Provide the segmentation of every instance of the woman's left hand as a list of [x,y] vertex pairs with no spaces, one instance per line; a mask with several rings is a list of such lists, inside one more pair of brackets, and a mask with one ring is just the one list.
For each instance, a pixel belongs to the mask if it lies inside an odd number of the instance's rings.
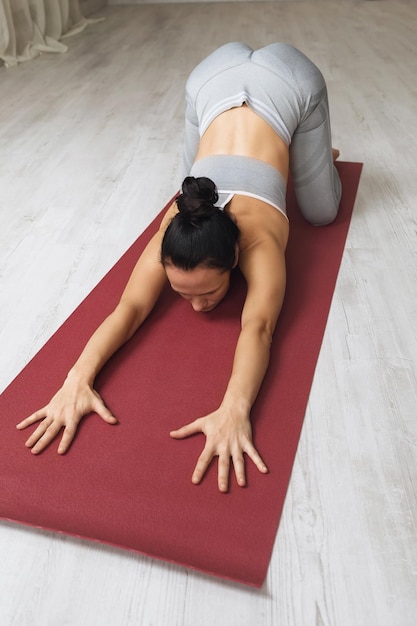
[[244,452],[250,457],[260,472],[267,473],[268,469],[252,443],[252,431],[249,416],[237,416],[221,407],[218,410],[204,417],[199,418],[177,430],[171,431],[170,436],[180,439],[201,432],[206,435],[206,444],[198,460],[191,479],[194,484],[199,484],[212,460],[215,456],[219,456],[218,465],[218,489],[224,493],[228,491],[230,463],[232,461],[238,485],[242,487],[246,486]]

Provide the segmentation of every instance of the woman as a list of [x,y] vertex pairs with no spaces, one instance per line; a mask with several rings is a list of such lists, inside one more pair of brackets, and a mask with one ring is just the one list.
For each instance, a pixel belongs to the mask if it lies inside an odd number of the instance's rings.
[[333,163],[326,87],[321,72],[300,52],[287,44],[273,44],[257,51],[244,44],[230,43],[218,49],[195,68],[187,81],[183,192],[165,215],[159,229],[139,258],[117,307],[92,336],[58,392],[47,405],[19,424],[20,429],[41,421],[26,443],[34,454],[39,453],[64,429],[57,452],[66,452],[84,415],[94,411],[111,425],[117,421],[93,387],[96,375],[113,353],[133,335],[151,311],[167,281],[177,293],[188,300],[195,311],[208,312],[219,304],[228,290],[231,270],[238,264],[247,282],[247,294],[241,316],[241,330],[235,353],[232,371],[223,400],[216,410],[171,433],[177,439],[199,432],[206,434],[206,443],[191,480],[198,485],[213,457],[218,456],[218,489],[227,492],[231,460],[239,486],[245,486],[245,452],[261,472],[267,472],[267,467],[252,442],[250,412],[267,369],[272,337],[284,297],[285,285],[285,253],[289,228],[285,210],[286,184],[290,168],[299,207],[306,219],[317,225],[330,223],[337,214],[341,191],[340,181]]

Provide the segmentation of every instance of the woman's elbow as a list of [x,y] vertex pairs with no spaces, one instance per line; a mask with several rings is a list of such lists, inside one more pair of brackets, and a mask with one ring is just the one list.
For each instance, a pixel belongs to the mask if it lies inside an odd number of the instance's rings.
[[275,328],[275,323],[268,320],[260,319],[258,320],[254,320],[248,321],[242,325],[242,331],[250,332],[256,337],[256,341],[269,348],[271,345]]

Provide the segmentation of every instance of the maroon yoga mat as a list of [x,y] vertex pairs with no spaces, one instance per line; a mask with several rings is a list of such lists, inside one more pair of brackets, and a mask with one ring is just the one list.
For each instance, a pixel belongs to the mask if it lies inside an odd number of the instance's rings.
[[2,434],[0,441],[0,518],[107,543],[258,587],[264,582],[284,501],[352,211],[362,164],[338,163],[344,190],[340,213],[334,224],[320,228],[311,227],[299,216],[291,190],[288,199],[291,231],[287,257],[288,269],[287,294],[274,339],[270,367],[252,413],[255,443],[271,471],[262,476],[251,463],[247,462],[248,488],[238,488],[232,475],[230,491],[225,495],[217,491],[217,463],[213,463],[201,485],[191,484],[191,474],[204,442],[203,434],[182,441],[170,439],[168,432],[218,407],[227,382],[237,337],[245,288],[240,274],[235,270],[232,287],[224,302],[210,314],[195,314],[188,303],[166,289],[156,309],[131,341],[113,357],[98,377],[96,386],[120,422],[116,427],[108,425],[95,415],[84,418],[72,447],[64,457],[57,454],[57,441],[36,458],[23,445],[33,428],[17,432],[15,424],[48,402],[94,329],[114,307],[139,254],[160,222],[155,220],[3,393],[0,399]]

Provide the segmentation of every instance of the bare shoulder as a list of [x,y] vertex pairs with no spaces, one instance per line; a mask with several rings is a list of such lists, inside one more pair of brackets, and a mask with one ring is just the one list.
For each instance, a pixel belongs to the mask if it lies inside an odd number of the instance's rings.
[[289,230],[288,221],[276,208],[256,200],[250,203],[243,203],[241,207],[235,205],[235,211],[233,215],[236,219],[241,232],[241,238],[239,248],[239,266],[247,283],[247,294],[242,314],[242,325],[250,320],[265,323],[272,334],[281,308],[285,290],[286,277],[285,260],[285,251],[288,239]]
[[238,225],[241,233],[239,248],[241,258],[255,249],[267,247],[269,249],[276,247],[282,252],[286,249],[289,233],[289,222],[285,215],[274,207],[258,199],[241,196],[235,196],[232,200],[228,208],[229,212]]

